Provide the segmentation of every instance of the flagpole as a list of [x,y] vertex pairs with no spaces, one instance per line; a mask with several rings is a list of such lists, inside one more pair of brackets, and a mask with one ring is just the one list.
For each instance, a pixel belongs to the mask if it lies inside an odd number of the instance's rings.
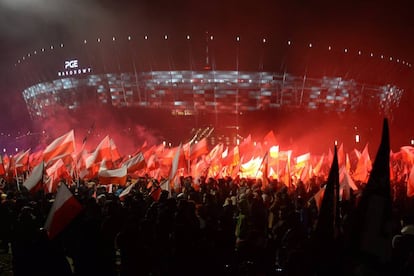
[[15,165],[14,171],[15,169],[16,180],[17,188],[20,193],[20,191],[19,182],[17,173],[17,169]]

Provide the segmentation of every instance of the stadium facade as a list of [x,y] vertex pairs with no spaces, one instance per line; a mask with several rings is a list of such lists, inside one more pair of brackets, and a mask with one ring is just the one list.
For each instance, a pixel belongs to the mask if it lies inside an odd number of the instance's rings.
[[400,105],[406,86],[406,77],[411,71],[411,64],[402,57],[394,57],[372,52],[368,49],[353,49],[300,41],[279,40],[274,37],[216,37],[211,34],[205,33],[192,36],[188,35],[175,36],[143,34],[93,38],[62,44],[56,44],[33,50],[16,61],[16,70],[22,77],[22,94],[32,120],[40,120],[54,115],[57,110],[65,110],[75,113],[86,106],[111,107],[116,109],[162,111],[175,117],[220,116],[233,116],[237,130],[241,117],[257,113],[292,112],[318,112],[340,114],[358,113],[362,110],[374,110],[376,114],[390,114]]

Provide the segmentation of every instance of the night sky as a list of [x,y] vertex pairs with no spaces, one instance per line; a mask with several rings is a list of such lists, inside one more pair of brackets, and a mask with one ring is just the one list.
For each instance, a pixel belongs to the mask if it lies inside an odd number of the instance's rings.
[[[57,43],[77,40],[82,42],[83,38],[132,32],[165,33],[171,35],[178,33],[208,31],[213,34],[243,35],[254,34],[266,36],[270,34],[279,36],[284,39],[309,41],[313,43],[331,43],[345,47],[365,49],[390,56],[398,56],[410,62],[414,62],[414,21],[412,1],[351,0],[341,1],[292,0],[288,1],[264,0],[247,1],[233,0],[226,1],[214,0],[203,1],[179,0],[175,1],[151,0],[140,1],[114,0],[0,0],[0,91],[1,95],[0,106],[2,113],[0,117],[0,130],[15,128],[15,124],[26,125],[29,118],[17,84],[19,80],[12,69],[17,59],[34,49]],[[401,116],[411,116],[410,110],[414,109],[414,103],[407,103],[407,111]]]

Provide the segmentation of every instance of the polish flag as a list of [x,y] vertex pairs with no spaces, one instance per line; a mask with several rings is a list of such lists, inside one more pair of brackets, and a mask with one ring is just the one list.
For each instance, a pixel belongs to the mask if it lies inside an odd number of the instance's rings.
[[109,136],[106,136],[99,144],[96,148],[94,152],[86,159],[86,168],[90,168],[93,164],[101,162],[102,160],[113,161],[112,157],[112,153],[113,147],[110,140]]
[[46,190],[48,193],[52,193],[56,192],[58,184],[62,178],[67,178],[69,177],[69,173],[62,159],[57,160],[52,166],[47,169],[46,170],[46,174],[48,175],[49,179],[49,180],[46,186]]
[[119,195],[119,198],[122,202],[128,194],[130,194],[131,191],[137,182],[133,182],[135,183],[132,183],[122,191]]
[[59,188],[54,202],[49,213],[46,221],[44,227],[47,231],[49,238],[52,239],[68,226],[68,224],[81,212],[82,208],[81,204],[77,200],[70,191],[67,186],[63,184]]
[[122,165],[127,167],[127,169],[128,173],[132,173],[139,170],[146,168],[146,164],[144,156],[141,151],[138,154],[131,158],[125,161]]
[[24,152],[20,152],[20,153],[14,156],[15,162],[14,161],[15,168],[18,173],[23,173],[23,172],[28,170],[29,161],[30,149],[28,149],[28,150]]
[[100,170],[98,174],[99,183],[102,185],[117,184],[122,185],[120,186],[125,186],[127,177],[127,169],[125,166],[121,166],[123,167],[117,169],[111,170]]
[[116,161],[120,159],[121,159],[121,155],[120,155],[116,145],[115,144],[112,138],[110,138],[111,153],[112,161]]
[[75,145],[74,132],[72,129],[71,131],[64,135],[56,139],[49,145],[46,148],[43,152],[43,160],[47,163],[53,160],[59,159],[67,155],[68,155],[72,154],[75,150]]
[[27,190],[33,193],[34,193],[40,189],[43,183],[44,163],[45,162],[42,162],[36,166],[32,171],[32,172],[23,184],[24,187],[28,189]]

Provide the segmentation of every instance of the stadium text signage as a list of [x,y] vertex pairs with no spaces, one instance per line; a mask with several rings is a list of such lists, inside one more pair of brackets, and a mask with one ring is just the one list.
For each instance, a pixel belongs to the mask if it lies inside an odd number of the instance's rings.
[[80,68],[79,65],[79,61],[76,59],[72,59],[74,60],[66,60],[64,63],[64,70],[62,71],[58,71],[58,76],[71,76],[75,75],[86,74],[91,72],[91,68],[90,67],[86,67]]

